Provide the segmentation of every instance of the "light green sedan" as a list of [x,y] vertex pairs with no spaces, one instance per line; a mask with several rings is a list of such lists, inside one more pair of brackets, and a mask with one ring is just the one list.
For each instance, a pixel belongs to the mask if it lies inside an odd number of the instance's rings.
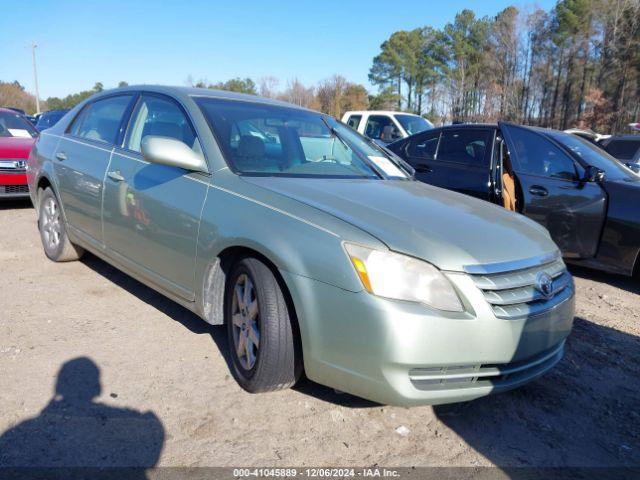
[[261,392],[291,387],[304,371],[311,380],[381,403],[408,405],[463,401],[519,386],[543,374],[562,358],[565,339],[571,330],[574,311],[574,283],[546,230],[528,219],[487,203],[414,181],[408,165],[329,116],[269,99],[210,90],[143,86],[98,93],[72,110],[57,125],[41,134],[28,161],[29,186],[46,255],[54,261],[77,260],[86,249],[201,316],[208,324],[227,324],[235,379],[248,392]]

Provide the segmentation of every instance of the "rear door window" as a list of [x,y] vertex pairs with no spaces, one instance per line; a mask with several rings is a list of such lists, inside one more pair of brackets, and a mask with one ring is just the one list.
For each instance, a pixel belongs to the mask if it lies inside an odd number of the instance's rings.
[[86,106],[80,114],[74,121],[70,130],[71,134],[83,138],[103,143],[115,144],[122,122],[123,116],[134,95],[119,95],[121,96],[111,97],[93,102]]
[[448,129],[443,131],[440,140],[436,160],[465,164],[475,166],[488,166],[487,152],[491,147],[492,131],[485,129]]
[[430,160],[434,160],[437,149],[440,134],[439,132],[434,134],[423,135],[410,141],[407,147],[407,154],[411,157]]

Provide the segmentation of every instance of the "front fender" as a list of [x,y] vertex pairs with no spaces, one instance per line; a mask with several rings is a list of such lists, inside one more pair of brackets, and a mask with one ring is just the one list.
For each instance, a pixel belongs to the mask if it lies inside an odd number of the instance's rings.
[[[334,217],[328,216],[327,222],[333,222],[330,229],[318,224],[320,215],[327,215],[314,209],[305,216],[304,210],[312,208],[295,202],[294,207],[285,209],[280,198],[271,198],[268,204],[266,198],[256,199],[258,192],[242,193],[225,188],[209,187],[209,189],[202,213],[196,259],[196,284],[205,287],[199,293],[198,304],[203,306],[203,317],[212,323],[219,323],[219,315],[214,315],[217,319],[207,315],[207,289],[221,282],[215,276],[217,258],[226,250],[239,247],[252,250],[269,260],[277,269],[326,283],[348,291],[357,292],[363,288],[342,246],[343,240],[362,241],[364,233],[359,230],[344,238],[344,232],[355,228],[349,225],[339,232]],[[371,237],[368,243],[375,247],[379,242]],[[222,299],[216,293],[217,303]]]

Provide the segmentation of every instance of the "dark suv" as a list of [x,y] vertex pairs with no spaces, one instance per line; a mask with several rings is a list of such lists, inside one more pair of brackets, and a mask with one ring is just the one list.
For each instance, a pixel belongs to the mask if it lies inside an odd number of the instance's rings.
[[567,260],[616,273],[631,275],[637,270],[640,243],[640,177],[598,147],[576,136],[554,130],[500,123],[454,125],[435,129],[411,136],[389,145],[389,149],[411,164],[418,180],[486,200],[523,214],[545,226]]

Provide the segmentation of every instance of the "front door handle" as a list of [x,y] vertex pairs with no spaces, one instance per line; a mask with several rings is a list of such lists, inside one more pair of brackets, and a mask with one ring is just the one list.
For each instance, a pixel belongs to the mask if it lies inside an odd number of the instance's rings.
[[545,187],[535,185],[535,186],[530,187],[529,192],[533,195],[544,197],[548,196],[548,191]]
[[123,181],[124,181],[124,177],[121,175],[119,171],[111,171],[107,173],[107,176],[113,180],[118,182]]
[[60,152],[56,153],[56,158],[60,161],[65,161],[67,158],[66,154],[63,152]]

